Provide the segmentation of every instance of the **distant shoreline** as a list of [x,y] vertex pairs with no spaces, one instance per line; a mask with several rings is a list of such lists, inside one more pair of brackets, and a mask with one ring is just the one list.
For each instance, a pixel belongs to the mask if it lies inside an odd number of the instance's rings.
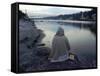
[[93,21],[86,21],[74,20],[49,20],[51,19],[45,20],[46,19],[42,20],[40,19],[41,20],[36,19],[36,20],[34,18],[34,21],[39,21],[42,22],[40,21],[47,22],[51,22],[49,21],[54,22],[64,22],[73,23],[77,23],[90,24],[95,24],[97,22]]

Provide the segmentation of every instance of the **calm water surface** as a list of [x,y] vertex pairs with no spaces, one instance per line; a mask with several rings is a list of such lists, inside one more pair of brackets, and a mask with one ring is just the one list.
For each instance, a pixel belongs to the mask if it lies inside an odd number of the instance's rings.
[[52,40],[57,31],[59,27],[59,26],[63,28],[65,33],[65,36],[68,38],[70,45],[71,48],[70,51],[78,55],[78,57],[81,57],[79,58],[84,60],[84,58],[88,60],[88,59],[91,60],[95,60],[96,52],[96,38],[95,36],[89,29],[77,27],[76,25],[80,26],[84,24],[76,24],[62,23],[64,22],[60,23],[51,21],[35,21],[36,26],[40,29],[42,29],[45,35],[44,40],[43,38],[42,43],[45,43],[47,47],[53,48],[51,47],[52,43]]

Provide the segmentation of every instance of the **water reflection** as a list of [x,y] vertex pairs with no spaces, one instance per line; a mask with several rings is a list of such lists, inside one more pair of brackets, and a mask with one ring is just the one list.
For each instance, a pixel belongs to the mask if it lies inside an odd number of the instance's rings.
[[[86,61],[84,59],[85,57],[88,61],[88,58],[91,62],[91,60],[95,60],[96,56],[96,37],[92,31],[91,33],[90,25],[87,26],[89,26],[88,28],[85,24],[83,27],[83,24],[76,24],[70,23],[72,24],[68,23],[55,22],[51,22],[47,21],[49,22],[41,21],[35,21],[35,23],[38,28],[43,30],[46,36],[45,37],[42,41],[42,43],[45,43],[47,47],[50,47],[51,49],[52,41],[54,36],[57,31],[58,27],[60,26],[64,29],[65,33],[65,34],[67,37],[69,41],[71,49],[70,50],[79,56],[82,61]],[[92,24],[91,27],[93,26]]]

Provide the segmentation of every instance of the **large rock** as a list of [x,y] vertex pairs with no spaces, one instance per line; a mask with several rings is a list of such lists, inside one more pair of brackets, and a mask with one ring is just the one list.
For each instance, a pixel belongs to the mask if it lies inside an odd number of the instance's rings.
[[36,54],[37,50],[36,52],[37,49],[36,48],[38,45],[39,43],[40,45],[41,41],[45,35],[44,34],[42,30],[38,29],[35,25],[34,21],[30,19],[27,15],[20,11],[19,12],[19,63],[20,69],[18,70],[23,71],[32,71],[32,70],[35,65],[37,60],[36,61],[37,58]]

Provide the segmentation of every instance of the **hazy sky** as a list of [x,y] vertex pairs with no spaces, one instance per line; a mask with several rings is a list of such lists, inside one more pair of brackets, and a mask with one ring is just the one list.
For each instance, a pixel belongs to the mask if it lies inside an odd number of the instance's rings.
[[83,11],[89,11],[92,9],[83,8],[79,8],[65,7],[56,7],[48,6],[44,6],[30,5],[19,5],[19,9],[25,13],[26,12],[27,12],[28,16],[33,17],[42,17],[53,16],[67,14],[71,14]]

